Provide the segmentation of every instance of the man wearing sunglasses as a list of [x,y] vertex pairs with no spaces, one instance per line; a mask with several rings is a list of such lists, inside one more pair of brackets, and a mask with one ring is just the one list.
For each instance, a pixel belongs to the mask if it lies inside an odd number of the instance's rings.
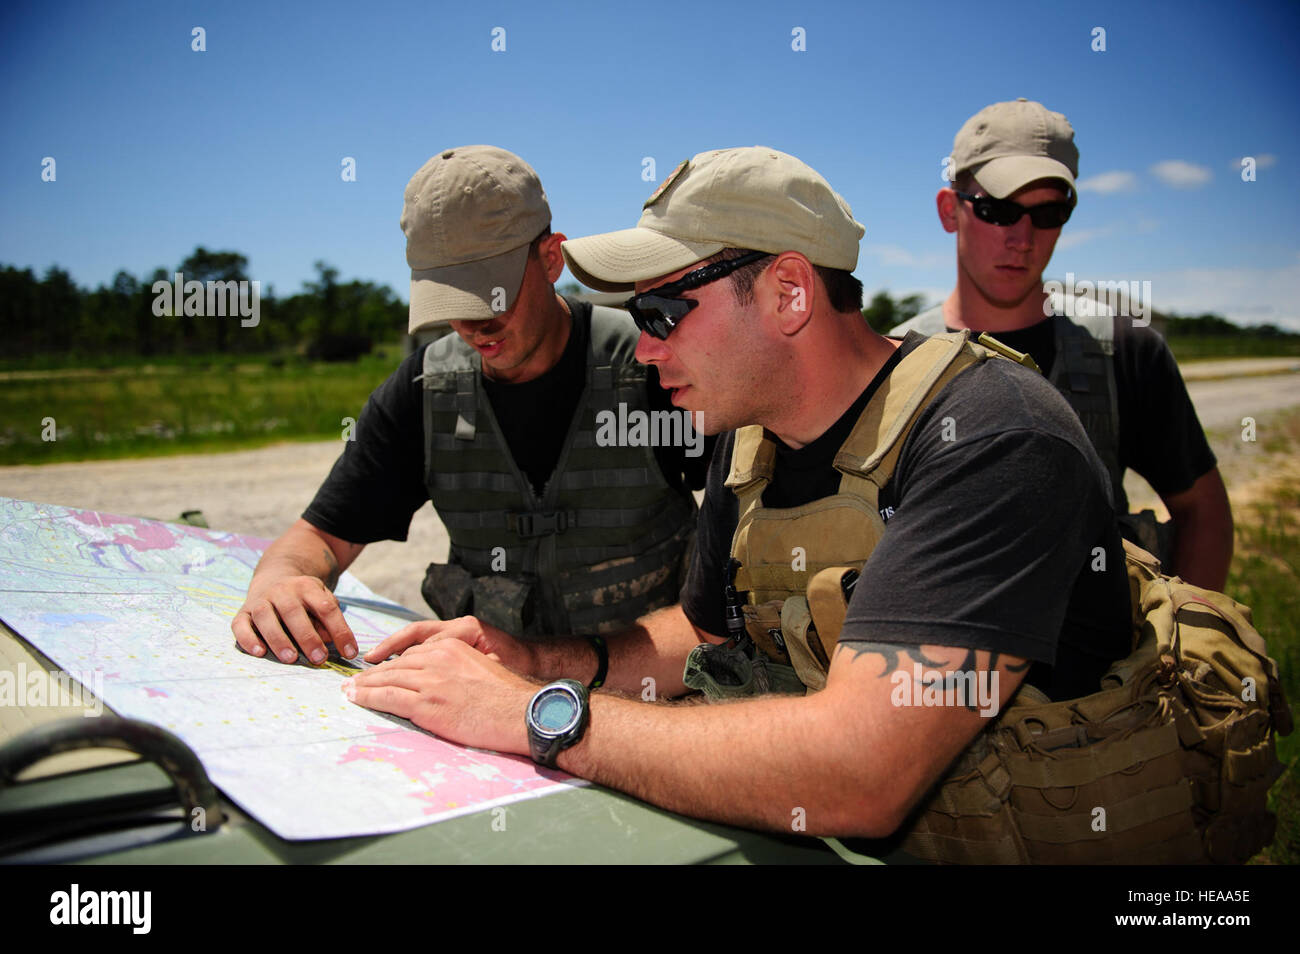
[[[963,124],[952,148],[952,186],[937,193],[938,216],[945,230],[957,236],[957,285],[946,301],[889,332],[894,335],[967,328],[992,334],[1009,347],[1030,354],[1079,415],[1108,472],[1123,532],[1158,555],[1171,571],[1198,585],[1221,591],[1225,583],[1233,547],[1232,518],[1225,488],[1172,354],[1159,334],[1094,302],[1046,292],[1042,279],[1056,242],[1075,205],[1078,155],[1069,121],[1039,104],[1022,99],[988,106]],[[1152,510],[1130,515],[1122,480],[1127,468],[1146,478],[1168,508],[1173,524],[1157,524]]]
[[[1101,466],[1068,406],[1039,374],[957,339],[880,337],[861,319],[861,284],[852,276],[863,231],[846,203],[810,166],[774,149],[751,147],[702,153],[677,168],[647,201],[637,228],[565,242],[563,250],[573,274],[592,287],[633,292],[627,306],[642,331],[636,357],[657,369],[676,406],[703,411],[707,429],[723,431],[711,461],[699,526],[699,548],[678,604],[608,639],[608,658],[599,664],[582,645],[520,642],[490,627],[449,626],[437,634],[397,633],[367,657],[381,664],[347,681],[343,690],[354,703],[401,715],[444,738],[532,757],[679,812],[755,827],[828,835],[887,836],[987,722],[973,703],[931,706],[899,700],[918,669],[979,672],[993,690],[982,715],[991,716],[1026,678],[1054,699],[1090,692],[1109,662],[1128,651],[1128,590]],[[714,698],[753,695],[730,705],[651,705],[646,701],[682,695],[690,685]],[[538,686],[520,676],[600,682],[629,695],[585,695],[573,680]],[[833,583],[824,603],[814,588],[829,570]],[[1099,548],[1110,556],[1100,573],[1092,569]]]
[[451,538],[449,563],[429,565],[421,592],[443,620],[473,614],[518,636],[600,633],[675,601],[693,538],[696,508],[689,488],[701,486],[708,459],[700,442],[605,441],[595,425],[601,416],[674,415],[656,376],[634,360],[637,332],[624,313],[556,295],[553,284],[563,269],[562,234],[551,232],[549,204],[535,171],[518,156],[490,145],[447,149],[427,162],[407,185],[401,221],[411,268],[410,331],[449,327],[451,332],[412,354],[371,396],[346,447],[303,517],[266,551],[231,627],[244,650],[294,663],[300,651],[313,662],[324,661],[330,641],[349,659],[357,648],[330,588],[369,541],[405,539],[412,514],[431,499]]

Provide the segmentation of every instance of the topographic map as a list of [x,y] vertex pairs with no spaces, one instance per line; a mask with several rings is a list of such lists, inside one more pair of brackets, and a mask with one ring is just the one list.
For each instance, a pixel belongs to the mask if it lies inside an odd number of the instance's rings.
[[[106,705],[119,714],[164,726],[195,750],[215,784],[250,814],[284,839],[317,839],[397,831],[582,784],[564,774],[540,769],[529,760],[471,749],[438,739],[406,721],[347,703],[339,684],[352,670],[341,664],[317,668],[249,657],[237,649],[229,625],[267,540],[235,534],[0,497],[0,618],[66,672],[95,674]],[[346,608],[345,615],[363,653],[406,623],[380,611]],[[340,596],[379,599],[356,579],[345,573],[336,590]]]

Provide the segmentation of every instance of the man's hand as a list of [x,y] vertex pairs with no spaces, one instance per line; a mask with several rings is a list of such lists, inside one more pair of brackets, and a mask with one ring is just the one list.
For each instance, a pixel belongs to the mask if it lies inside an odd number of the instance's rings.
[[514,671],[531,674],[536,670],[534,647],[518,640],[509,634],[472,616],[467,616],[445,621],[433,620],[413,622],[389,636],[364,656],[367,662],[378,662],[413,648],[427,647],[439,641],[450,640],[459,641]]
[[324,641],[332,642],[344,658],[352,658],[356,652],[356,639],[346,623],[336,598],[319,578],[308,576],[297,576],[282,580],[246,600],[232,621],[232,630],[240,646],[251,655],[263,656],[267,646],[283,662],[292,663],[297,660],[299,648],[314,664],[323,662],[328,654]]
[[254,656],[264,656],[268,647],[284,663],[296,662],[299,648],[314,663],[319,664],[328,657],[324,641],[334,642],[343,658],[352,658],[356,652],[356,641],[331,590],[341,574],[365,548],[322,531],[301,518],[266,549],[250,581],[247,598],[234,617],[231,627],[240,648]]
[[450,741],[505,753],[529,754],[525,717],[526,707],[538,687],[503,667],[500,663],[457,638],[445,638],[414,644],[400,656],[343,681],[343,690],[350,702],[408,719],[422,728]]

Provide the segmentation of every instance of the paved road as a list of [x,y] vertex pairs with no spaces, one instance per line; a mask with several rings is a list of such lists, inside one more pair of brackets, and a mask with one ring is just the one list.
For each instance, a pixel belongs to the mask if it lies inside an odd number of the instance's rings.
[[1244,358],[1201,360],[1187,362],[1179,366],[1185,381],[1204,380],[1218,378],[1233,378],[1249,375],[1295,373],[1300,372],[1300,357],[1274,357],[1272,358]]
[[[0,468],[0,495],[119,513],[174,519],[185,509],[201,509],[212,527],[274,538],[300,515],[341,449],[338,441],[278,445],[249,451],[102,462],[84,462]],[[1230,488],[1257,475],[1250,467],[1262,444],[1242,445],[1237,436],[1242,416],[1264,419],[1275,409],[1300,405],[1300,373],[1287,374],[1189,382],[1189,389],[1207,431],[1218,430],[1227,454],[1221,454]],[[427,563],[446,559],[448,547],[447,533],[428,505],[413,520],[408,543],[382,542],[367,547],[352,570],[376,591],[416,609],[426,608],[418,589]],[[1139,506],[1150,506],[1154,496],[1138,477],[1127,484],[1132,501]],[[1225,372],[1222,362],[1215,362],[1217,375]]]
[[1300,372],[1263,376],[1250,376],[1211,380],[1188,380],[1188,389],[1204,428],[1211,431],[1222,428],[1240,428],[1242,417],[1253,417],[1257,419],[1273,410],[1300,405]]

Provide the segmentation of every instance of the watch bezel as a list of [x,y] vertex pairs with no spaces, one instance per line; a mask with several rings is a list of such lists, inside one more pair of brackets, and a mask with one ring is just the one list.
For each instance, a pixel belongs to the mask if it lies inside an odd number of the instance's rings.
[[[580,727],[584,718],[586,706],[585,694],[580,685],[570,680],[561,680],[542,687],[530,700],[527,710],[527,719],[530,730],[538,736],[548,740],[565,738]],[[564,726],[557,729],[549,729],[539,724],[534,716],[534,711],[543,698],[557,692],[565,694],[574,702],[574,713]]]

